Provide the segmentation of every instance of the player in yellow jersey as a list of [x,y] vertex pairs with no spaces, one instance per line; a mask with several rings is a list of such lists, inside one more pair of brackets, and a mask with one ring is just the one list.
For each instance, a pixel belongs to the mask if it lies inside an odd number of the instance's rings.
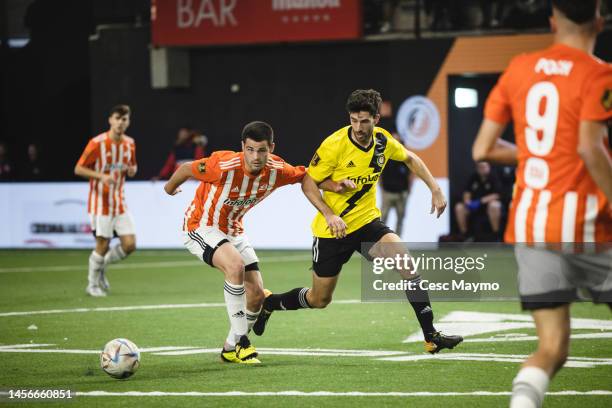
[[[346,105],[350,120],[350,126],[343,127],[324,140],[316,152],[302,182],[302,190],[318,212],[312,224],[313,238],[313,288],[297,288],[282,294],[267,294],[262,311],[253,328],[255,334],[261,335],[272,312],[276,310],[295,310],[303,308],[325,308],[330,302],[342,267],[356,250],[368,259],[378,256],[394,257],[400,251],[405,252],[403,245],[393,245],[401,242],[401,238],[380,220],[381,213],[376,204],[376,185],[388,160],[403,161],[410,170],[424,181],[432,192],[431,211],[439,217],[446,208],[447,202],[438,184],[422,160],[396,140],[386,130],[376,126],[380,118],[379,110],[382,100],[378,91],[370,90],[355,90],[349,97]],[[420,276],[404,272],[403,276],[413,282],[412,289],[406,291],[406,295],[414,310],[424,334],[426,350],[433,354],[445,348],[451,349],[464,340],[459,336],[448,336],[436,331],[433,325],[433,313],[427,292],[419,287]],[[319,190],[320,184],[327,180],[335,181],[336,191],[325,191],[322,197]],[[361,246],[366,243],[374,244]]]

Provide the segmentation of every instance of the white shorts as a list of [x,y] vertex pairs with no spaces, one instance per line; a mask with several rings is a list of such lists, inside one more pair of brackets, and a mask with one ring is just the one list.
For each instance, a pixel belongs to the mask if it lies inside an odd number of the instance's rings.
[[578,299],[577,288],[583,288],[590,292],[592,298],[595,303],[612,303],[612,249],[595,253],[584,253],[570,254],[516,244],[515,249],[515,255],[519,269],[518,273],[519,289],[523,309],[532,310],[556,306],[560,304],[570,303]]
[[241,256],[244,263],[248,270],[255,270],[258,259],[254,250],[245,234],[234,236],[228,235],[216,228],[205,226],[190,232],[184,232],[184,245],[191,253],[213,267],[212,259],[216,249],[226,242],[230,243],[237,249]]
[[133,218],[129,212],[124,212],[124,213],[116,216],[100,215],[90,214],[91,227],[96,237],[102,237],[111,239],[116,232],[116,236],[135,235],[135,228]]

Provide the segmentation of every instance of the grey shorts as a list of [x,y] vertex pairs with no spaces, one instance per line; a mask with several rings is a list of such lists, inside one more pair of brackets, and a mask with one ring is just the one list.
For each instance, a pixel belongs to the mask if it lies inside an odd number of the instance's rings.
[[517,245],[514,250],[519,270],[518,275],[519,290],[523,309],[531,310],[554,307],[578,300],[578,289],[586,289],[591,295],[593,302],[612,304],[612,248],[595,253],[565,253],[546,249]]

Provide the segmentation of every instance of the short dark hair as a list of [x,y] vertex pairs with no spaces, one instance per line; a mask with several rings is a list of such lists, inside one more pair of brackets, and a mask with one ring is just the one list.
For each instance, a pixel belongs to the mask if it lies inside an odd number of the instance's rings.
[[272,145],[274,137],[274,132],[272,128],[268,123],[261,121],[254,121],[249,123],[243,128],[242,135],[242,141],[245,142],[247,138],[257,142],[266,141],[268,142],[268,145]]
[[112,115],[117,114],[121,117],[127,115],[129,115],[131,112],[129,105],[124,104],[120,104],[112,107],[109,113],[109,116],[114,116]]
[[591,22],[595,19],[598,6],[599,6],[599,0],[552,0],[552,6],[563,14],[563,15],[576,24],[583,24]]
[[352,92],[347,101],[346,108],[349,113],[354,113],[363,111],[367,111],[373,116],[378,114],[382,103],[382,99],[380,93],[373,89],[363,90],[359,89]]

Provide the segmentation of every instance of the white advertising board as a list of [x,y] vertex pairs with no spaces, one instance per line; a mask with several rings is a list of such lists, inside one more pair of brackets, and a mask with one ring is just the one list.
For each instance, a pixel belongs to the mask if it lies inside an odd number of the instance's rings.
[[[94,242],[87,213],[88,182],[68,182],[64,183],[0,183],[0,248],[91,248]],[[315,210],[302,194],[299,185],[282,187],[251,210],[244,218],[246,233],[254,247],[264,249],[309,249],[312,241],[310,226]],[[127,181],[126,186],[126,202],[135,220],[138,248],[182,248],[181,228],[184,212],[190,202],[197,187],[197,182],[189,182],[184,185],[180,194],[170,197],[163,190],[163,182]],[[425,185],[419,181],[414,184],[408,203],[402,238],[409,242],[424,242],[437,241],[439,235],[447,233],[449,229],[449,208],[439,220],[429,214],[431,197]],[[438,179],[443,191],[448,192],[448,179]],[[393,211],[387,220],[390,227],[395,228],[395,216]]]

